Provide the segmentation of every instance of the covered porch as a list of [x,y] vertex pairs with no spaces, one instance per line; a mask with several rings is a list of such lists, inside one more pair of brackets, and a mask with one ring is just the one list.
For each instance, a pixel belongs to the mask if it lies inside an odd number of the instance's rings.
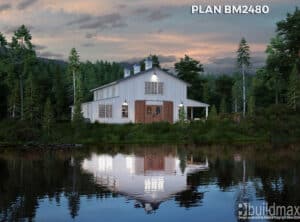
[[209,105],[205,103],[200,102],[193,100],[189,99],[185,101],[185,104],[183,104],[185,108],[186,116],[187,120],[191,120],[189,121],[195,120],[199,120],[204,118],[207,119],[208,117],[208,111]]

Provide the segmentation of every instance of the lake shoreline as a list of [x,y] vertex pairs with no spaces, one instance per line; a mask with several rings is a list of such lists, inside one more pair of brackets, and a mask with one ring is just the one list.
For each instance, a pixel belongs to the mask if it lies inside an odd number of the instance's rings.
[[300,142],[300,117],[298,113],[291,114],[287,113],[285,107],[277,106],[271,109],[267,109],[258,116],[247,117],[238,121],[234,119],[234,115],[223,115],[203,121],[179,122],[172,124],[165,122],[158,122],[146,124],[133,124],[135,123],[123,124],[87,123],[83,122],[79,123],[75,123],[67,121],[55,123],[48,129],[43,128],[41,125],[28,121],[8,120],[0,121],[0,148],[4,146],[43,146],[62,147],[69,146],[73,147],[77,144],[87,145],[102,144],[115,144],[119,145],[134,144],[185,144],[194,145],[227,144],[231,145],[248,144],[296,144]]
[[240,147],[256,146],[263,147],[293,147],[300,143],[293,142],[289,143],[285,142],[286,143],[273,143],[266,141],[226,141],[222,142],[214,142],[197,144],[191,143],[183,143],[161,142],[147,142],[125,143],[115,143],[87,144],[83,144],[75,143],[77,144],[43,143],[0,143],[0,150],[12,149],[17,150],[82,150],[88,147],[94,147],[117,146],[173,146],[184,146],[189,147],[200,146],[222,146],[220,147],[227,146],[232,146],[233,148]]

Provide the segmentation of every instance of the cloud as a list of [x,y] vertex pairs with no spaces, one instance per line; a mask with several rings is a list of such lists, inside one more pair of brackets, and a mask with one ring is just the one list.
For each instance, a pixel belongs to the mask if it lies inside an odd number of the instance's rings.
[[43,50],[47,48],[47,46],[39,45],[34,45],[34,48],[37,50]]
[[[221,57],[223,58],[218,58],[210,59],[210,62],[204,65],[205,72],[212,73],[231,74],[238,71],[236,58],[232,57]],[[265,57],[261,56],[252,56],[250,62],[251,62],[251,66],[249,70],[249,73],[254,74],[256,69],[259,68],[263,67],[265,64]]]
[[150,11],[149,10],[148,8],[141,7],[143,8],[138,8],[133,11],[133,13],[139,15],[144,14]]
[[80,46],[87,47],[92,47],[96,45],[93,43],[84,43]]
[[[15,32],[20,26],[5,26],[3,29],[4,33],[9,34],[11,34]],[[33,26],[29,25],[25,25],[28,30],[31,31],[35,29]]]
[[158,59],[160,63],[168,63],[175,62],[176,60],[176,56],[172,55],[165,56],[163,55],[158,55]]
[[126,4],[120,4],[116,5],[116,8],[120,9],[124,9],[128,7],[127,6]]
[[[158,57],[158,59],[161,64],[164,63],[171,63],[177,61],[176,56],[172,55],[157,55]],[[140,61],[144,60],[147,56],[143,57],[134,57],[124,61],[126,63],[134,64],[139,62]]]
[[37,52],[37,55],[40,57],[46,58],[57,59],[62,59],[63,57],[63,55],[58,53],[53,53],[49,51],[46,51],[41,53]]
[[[218,58],[210,59],[210,61],[212,64],[221,65],[232,64],[236,64],[237,60],[235,57],[221,57],[223,58]],[[259,65],[264,64],[265,58],[261,56],[255,56],[250,58],[250,61],[252,65]]]
[[170,15],[170,14],[164,12],[160,10],[156,10],[152,11],[147,17],[147,20],[152,22],[155,21],[160,21],[165,19],[171,16]]
[[0,5],[0,12],[5,11],[11,8],[11,4],[8,3]]
[[97,36],[97,33],[86,33],[85,37],[88,39],[92,38]]
[[98,29],[115,28],[124,27],[128,25],[122,21],[123,19],[120,14],[116,13],[111,13],[113,14],[109,14],[101,16],[96,17],[93,21],[80,25],[80,28],[83,29]]
[[88,15],[81,15],[80,18],[74,20],[67,23],[67,25],[71,26],[72,25],[80,24],[90,21],[92,18],[92,16]]
[[27,8],[37,2],[39,0],[24,0],[20,2],[17,6],[17,7],[19,10],[23,10]]
[[171,16],[170,14],[165,12],[160,9],[150,9],[143,7],[141,7],[134,10],[133,9],[133,14],[140,16],[144,15],[147,20],[148,21],[152,22],[156,21],[160,21],[167,18]]

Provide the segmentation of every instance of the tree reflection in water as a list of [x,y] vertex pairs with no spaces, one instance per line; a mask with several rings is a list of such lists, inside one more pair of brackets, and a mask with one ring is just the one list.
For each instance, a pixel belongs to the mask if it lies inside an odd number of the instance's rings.
[[[246,178],[247,184],[246,188],[251,197],[280,205],[300,205],[299,178],[299,162],[300,158],[299,151],[288,149],[266,150],[256,149],[252,147],[243,149],[215,147],[187,148],[170,147],[135,147],[115,147],[108,150],[101,148],[91,148],[83,150],[69,151],[1,151],[0,156],[0,221],[18,221],[24,219],[31,221],[35,219],[37,210],[39,209],[41,200],[55,201],[59,205],[63,198],[67,199],[70,218],[76,218],[80,213],[80,205],[84,198],[90,199],[94,198],[99,199],[113,198],[124,196],[135,201],[132,207],[145,209],[148,213],[159,209],[161,203],[168,201],[175,201],[178,207],[190,208],[200,207],[206,203],[206,192],[210,193],[210,186],[216,187],[222,192],[238,192],[240,186],[243,182],[243,160],[246,160]],[[163,187],[165,196],[162,192],[158,193],[162,199],[153,202],[143,199],[144,196],[134,196],[125,190],[113,189],[105,184],[99,182],[93,173],[82,168],[84,162],[92,159],[93,155],[100,156],[104,155],[116,158],[120,155],[127,157],[137,157],[142,158],[143,162],[135,161],[135,164],[141,164],[133,169],[132,174],[138,178],[142,177],[157,178],[154,176],[164,177]],[[173,181],[175,173],[179,178],[184,177],[184,189],[176,190],[173,186],[169,187],[168,181]],[[205,171],[194,171],[187,174],[187,169],[194,165],[206,163],[206,156],[209,164],[209,169]],[[143,186],[143,193],[148,189],[152,192],[154,188],[158,188],[162,186],[158,180],[149,180]],[[125,158],[125,166],[132,164],[133,159]],[[166,192],[172,188],[177,191],[173,193]],[[117,185],[116,174],[112,174],[115,180]],[[233,208],[236,206],[227,206]]]

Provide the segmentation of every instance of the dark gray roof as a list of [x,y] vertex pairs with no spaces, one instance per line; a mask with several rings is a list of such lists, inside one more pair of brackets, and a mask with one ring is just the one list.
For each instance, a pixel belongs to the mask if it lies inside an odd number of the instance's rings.
[[131,79],[144,74],[149,72],[150,71],[160,70],[162,72],[172,77],[177,79],[178,80],[183,82],[189,86],[192,85],[189,83],[184,81],[175,75],[165,71],[157,67],[153,67],[153,68],[143,71],[140,72],[136,74],[132,75],[129,76],[112,82],[98,87],[90,90],[91,92],[99,89],[105,88],[109,86],[117,84],[117,83]]

